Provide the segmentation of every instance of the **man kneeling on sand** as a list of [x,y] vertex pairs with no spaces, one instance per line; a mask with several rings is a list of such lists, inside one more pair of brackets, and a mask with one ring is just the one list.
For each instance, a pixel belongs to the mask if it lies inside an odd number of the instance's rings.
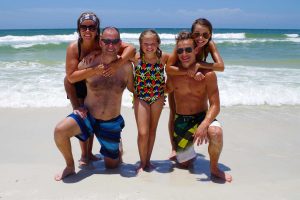
[[[121,160],[121,152],[120,148],[121,132],[124,126],[125,126],[123,117],[120,114],[122,98],[122,94],[126,87],[132,92],[133,90],[133,73],[131,64],[129,61],[114,70],[104,67],[118,59],[118,52],[121,45],[120,34],[118,29],[113,27],[108,27],[103,30],[100,42],[101,52],[97,57],[100,63],[95,63],[95,60],[90,61],[97,66],[96,67],[92,67],[74,72],[74,76],[79,76],[77,81],[86,80],[87,91],[87,95],[84,101],[86,112],[79,115],[73,113],[63,120],[55,127],[54,138],[57,146],[65,159],[66,165],[65,169],[56,175],[55,176],[55,180],[59,181],[68,176],[75,173],[75,169],[70,140],[71,137],[75,136],[81,140],[86,140],[91,134],[95,133],[98,140],[101,145],[101,153],[104,157],[105,166],[108,168],[116,168],[119,164]],[[107,71],[112,71],[110,76],[103,76]],[[89,65],[88,61],[82,65]]]
[[[180,167],[187,168],[197,156],[194,149],[194,143],[200,144],[209,142],[208,150],[210,158],[210,166],[211,176],[223,179],[224,180],[230,182],[232,181],[232,176],[218,169],[218,162],[221,152],[223,144],[223,135],[220,123],[215,119],[220,110],[220,105],[219,94],[216,75],[214,71],[201,69],[194,78],[180,75],[168,75],[167,86],[167,92],[174,92],[176,111],[174,130],[174,142],[176,146],[176,157]],[[195,49],[196,45],[189,32],[181,32],[176,39],[176,50],[179,60],[178,67],[187,70],[195,65],[197,50]],[[200,81],[196,78],[201,73],[205,75],[205,78]]]

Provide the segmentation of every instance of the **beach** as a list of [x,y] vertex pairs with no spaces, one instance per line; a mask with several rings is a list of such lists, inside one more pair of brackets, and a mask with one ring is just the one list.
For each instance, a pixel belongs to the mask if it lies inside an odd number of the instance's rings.
[[[171,149],[167,127],[169,112],[168,103],[161,114],[157,132],[157,136],[151,159],[156,168],[152,171],[137,175],[135,170],[138,165],[139,157],[137,143],[137,131],[132,104],[132,95],[126,90],[123,95],[122,104],[122,113],[126,125],[122,133],[122,138],[124,150],[123,163],[117,170],[106,170],[102,160],[95,162],[84,168],[79,168],[80,149],[78,139],[71,138],[77,174],[58,182],[54,180],[54,175],[65,167],[64,159],[55,144],[53,134],[55,125],[72,111],[64,89],[63,81],[65,74],[65,57],[67,45],[78,37],[75,29],[30,29],[0,30],[0,113],[1,117],[0,130],[1,137],[0,146],[0,199],[32,200],[63,199],[146,200],[219,199],[246,199],[299,200],[300,196],[298,190],[300,183],[300,150],[300,80],[300,33],[299,29],[214,29],[213,38],[225,63],[225,72],[217,72],[221,106],[221,112],[217,118],[223,126],[224,134],[224,146],[219,162],[219,167],[233,176],[233,181],[227,184],[210,178],[207,144],[195,148],[198,155],[192,168],[188,170],[179,169],[176,164],[168,159]],[[175,37],[182,28],[156,28],[161,38],[161,49],[165,52],[172,52],[175,45]],[[120,28],[122,41],[135,45],[139,50],[139,35],[145,28]],[[95,138],[93,152],[99,156],[99,144]],[[209,56],[208,62],[212,61]]]
[[[300,199],[298,190],[300,183],[299,162],[300,128],[300,106],[272,106],[263,105],[259,106],[238,106],[222,107],[218,119],[222,123],[224,132],[224,146],[219,162],[220,168],[233,176],[232,184],[210,179],[209,160],[206,144],[196,148],[197,158],[192,168],[188,170],[180,169],[171,161],[167,159],[171,149],[167,128],[169,109],[164,107],[158,126],[157,136],[151,160],[156,167],[153,171],[136,175],[135,170],[139,158],[137,146],[137,132],[133,110],[128,107],[122,107],[122,112],[126,125],[122,133],[123,146],[124,150],[123,163],[118,169],[106,170],[102,160],[92,163],[88,166],[80,169],[77,161],[80,157],[79,143],[75,137],[71,139],[77,174],[66,178],[62,181],[54,181],[54,174],[64,168],[64,159],[54,144],[53,133],[55,125],[71,111],[71,107],[35,108],[0,108],[1,121],[0,128],[1,139],[0,150],[1,154],[0,167],[0,199],[101,199],[114,200],[137,199],[141,200],[186,199],[290,199]],[[95,139],[93,152],[99,156],[99,144]]]

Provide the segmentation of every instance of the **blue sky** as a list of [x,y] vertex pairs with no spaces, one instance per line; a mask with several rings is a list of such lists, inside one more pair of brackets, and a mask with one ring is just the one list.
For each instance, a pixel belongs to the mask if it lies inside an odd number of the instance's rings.
[[300,16],[299,12],[300,4],[300,0],[253,0],[249,1],[241,0],[163,0],[150,0],[146,1],[138,0],[96,0],[92,1],[60,0],[41,0],[37,1],[29,0],[6,0],[1,2],[1,6],[0,11],[1,15],[0,20],[0,29],[49,28],[72,28],[76,27],[76,21],[81,12],[86,11],[94,11],[101,19],[101,27],[112,25],[121,28],[130,28],[134,27],[149,28],[155,28],[164,27],[168,28],[175,27],[181,28],[190,27],[193,21],[200,17],[204,17],[210,20],[215,28],[275,28],[300,29]]

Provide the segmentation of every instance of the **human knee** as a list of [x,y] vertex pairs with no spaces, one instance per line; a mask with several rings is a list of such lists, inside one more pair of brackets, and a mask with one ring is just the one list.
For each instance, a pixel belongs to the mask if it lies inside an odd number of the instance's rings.
[[221,143],[223,138],[223,133],[222,128],[215,126],[211,126],[211,128],[210,126],[208,130],[208,134],[210,141],[211,141],[219,143]]
[[148,138],[149,134],[149,132],[147,131],[138,131],[138,137],[141,138]]
[[180,168],[186,169],[189,168],[190,164],[191,166],[192,160],[189,160],[181,163],[178,163]]
[[157,128],[151,128],[149,131],[149,135],[152,136],[156,135],[156,132]]
[[60,124],[57,124],[54,130],[54,137],[57,139],[67,137],[67,136],[66,132],[62,123],[58,123]]
[[113,159],[105,158],[105,167],[108,169],[114,169],[118,167],[120,162],[118,157],[118,159]]

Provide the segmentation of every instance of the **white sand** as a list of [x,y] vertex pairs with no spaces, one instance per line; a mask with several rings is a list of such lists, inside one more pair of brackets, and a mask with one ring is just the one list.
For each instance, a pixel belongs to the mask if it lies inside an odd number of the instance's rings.
[[[160,121],[157,133],[157,137],[152,157],[153,162],[158,168],[154,171],[136,176],[135,171],[136,163],[139,159],[136,141],[137,133],[133,110],[129,108],[121,108],[126,123],[122,135],[125,153],[123,158],[124,164],[117,170],[106,170],[103,165],[103,161],[99,161],[84,170],[77,168],[77,174],[59,182],[54,181],[53,177],[56,172],[64,168],[64,161],[53,140],[53,130],[56,123],[67,115],[72,108],[30,109],[0,109],[1,120],[0,127],[1,140],[0,145],[1,158],[0,163],[0,199],[68,199],[143,200],[212,199],[265,199],[279,200],[284,199],[300,199],[299,187],[300,183],[300,107],[265,107],[240,107],[222,108],[219,118],[224,128],[224,146],[220,161],[220,168],[233,175],[233,183],[216,183],[211,181],[209,175],[209,158],[207,152],[207,144],[195,149],[199,155],[192,170],[184,170],[176,168],[167,158],[170,152],[170,147],[167,126],[169,108],[164,108]],[[79,160],[80,154],[78,141],[74,137],[72,140],[74,160]],[[98,141],[94,140],[94,153],[98,152],[99,148]]]

